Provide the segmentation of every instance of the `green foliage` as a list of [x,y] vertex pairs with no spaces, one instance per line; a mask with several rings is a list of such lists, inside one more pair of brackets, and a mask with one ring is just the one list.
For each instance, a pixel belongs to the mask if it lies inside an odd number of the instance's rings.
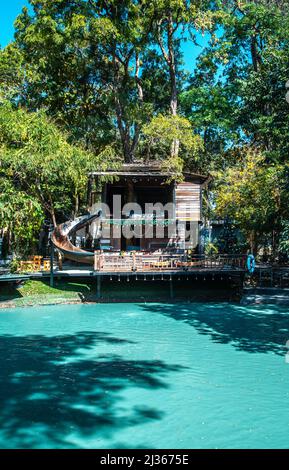
[[[285,99],[286,90],[285,85],[289,78],[288,58],[289,54],[289,19],[288,8],[281,8],[279,2],[253,1],[238,2],[231,0],[227,2],[216,1],[211,3],[211,24],[206,28],[210,33],[210,39],[207,46],[199,56],[196,69],[186,90],[182,92],[180,99],[182,110],[203,136],[205,149],[204,156],[200,162],[200,170],[205,172],[209,169],[216,177],[214,192],[217,203],[217,213],[237,222],[251,246],[265,243],[275,252],[281,232],[281,222],[288,219],[288,180],[289,106]],[[249,157],[248,148],[252,149]],[[212,213],[216,212],[213,204]]]
[[77,146],[69,144],[67,135],[61,131],[47,118],[43,112],[35,113],[28,113],[22,109],[13,110],[11,105],[5,103],[0,106],[0,149],[1,165],[7,176],[11,176],[16,180],[19,187],[28,192],[40,202],[44,211],[48,210],[51,214],[55,211],[73,212],[71,198],[80,198],[84,196],[87,178],[87,171],[91,170],[97,160],[93,155],[86,152]]
[[247,149],[242,157],[234,166],[229,168],[224,172],[216,174],[218,181],[218,185],[216,189],[216,213],[222,217],[228,217],[237,223],[247,236],[248,242],[250,242],[252,250],[255,251],[261,234],[268,234],[274,230],[278,233],[280,228],[280,214],[285,213],[288,209],[288,189],[286,173],[282,165],[274,165],[268,166],[263,155],[254,151]]
[[[16,20],[16,39],[14,45],[0,52],[0,86],[3,90],[12,87],[11,95],[30,110],[43,109],[69,131],[71,138],[97,154],[107,145],[112,145],[127,163],[135,158],[145,158],[146,147],[142,141],[142,126],[151,120],[155,113],[168,113],[171,99],[170,71],[160,48],[159,30],[169,32],[168,11],[174,28],[170,53],[174,54],[174,70],[177,93],[181,91],[187,77],[182,68],[181,42],[185,39],[185,29],[194,40],[193,27],[200,6],[198,1],[190,2],[180,0],[156,2],[127,0],[123,2],[112,0],[104,2],[81,0],[77,2],[48,2],[44,0],[30,0],[32,13],[25,7]],[[11,64],[17,80],[11,82]],[[1,87],[1,66],[3,78]]]
[[218,254],[218,248],[215,244],[211,242],[207,242],[205,246],[205,250],[204,250],[206,255],[208,256],[212,256]]
[[9,232],[13,249],[16,255],[23,253],[28,253],[32,245],[36,243],[41,225],[44,219],[44,213],[40,203],[24,191],[14,187],[11,181],[2,177],[1,180],[0,207],[0,227]]
[[[144,102],[139,75],[140,63],[146,53],[150,22],[146,17],[146,2],[136,2],[132,1],[118,2],[111,0],[107,2],[88,1],[70,2],[49,2],[43,0],[31,3],[34,11],[31,16],[25,8],[16,21],[16,38],[15,47],[20,50],[25,62],[25,69],[36,67],[37,73],[32,76],[25,76],[22,86],[25,91],[24,104],[33,110],[45,107],[46,111],[67,128],[74,139],[97,153],[106,145],[113,145],[128,160],[135,151],[135,142],[139,137],[139,126],[150,110],[150,104]],[[117,126],[118,133],[114,132]]]
[[181,149],[180,157],[184,160],[190,158],[197,160],[203,148],[202,140],[199,135],[193,134],[193,129],[188,119],[181,116],[166,115],[159,114],[152,119],[148,124],[143,127],[143,135],[148,139],[149,152],[154,158],[161,159],[165,159],[169,156],[172,143],[178,139]]
[[1,179],[0,210],[0,227],[10,232],[16,252],[25,251],[29,245],[34,242],[42,224],[44,217],[50,217],[53,223],[70,217],[77,216],[79,209],[85,205],[87,178],[87,173],[97,166],[104,168],[108,165],[113,154],[107,148],[105,155],[101,154],[99,158],[78,146],[69,144],[67,134],[62,131],[45,116],[44,112],[28,113],[23,109],[14,109],[11,104],[5,102],[0,105],[0,175]]
[[283,221],[281,229],[279,245],[279,249],[282,254],[287,254],[285,255],[289,256],[289,221],[287,220],[285,221]]
[[[23,87],[24,75],[24,69],[25,65],[21,51],[13,42],[0,52],[0,99],[9,99],[13,101],[14,99],[18,99],[24,91]],[[26,73],[28,73],[28,67],[26,67]]]
[[[68,282],[64,280],[55,280],[54,287],[50,287],[49,282],[37,280],[37,281],[30,280],[19,286],[11,285],[1,286],[0,297],[0,302],[9,300],[14,306],[27,306],[51,303],[78,302],[86,296],[91,296],[92,299],[95,294],[95,288],[93,284],[73,282]],[[14,268],[18,265],[16,260],[12,262]]]
[[224,224],[217,239],[214,241],[220,253],[231,254],[242,254],[246,253],[249,247],[248,243],[245,238],[240,231],[238,224],[237,225],[231,221],[225,218]]
[[20,260],[18,258],[14,258],[9,264],[9,268],[11,273],[15,273],[19,270],[20,264]]
[[237,2],[233,1],[223,2],[215,1],[212,6],[213,20],[210,30],[210,41],[198,59],[196,71],[191,78],[189,86],[181,95],[181,103],[186,114],[204,135],[206,158],[202,161],[212,169],[223,168],[232,163],[236,146],[252,143],[262,149],[268,161],[276,162],[286,161],[288,153],[289,130],[289,121],[288,104],[285,100],[285,87],[289,74],[288,62],[289,46],[289,18],[288,11],[279,9],[278,2]]

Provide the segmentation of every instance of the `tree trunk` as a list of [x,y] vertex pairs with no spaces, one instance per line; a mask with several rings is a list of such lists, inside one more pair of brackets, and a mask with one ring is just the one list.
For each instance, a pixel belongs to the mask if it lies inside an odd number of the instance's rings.
[[136,61],[135,74],[135,79],[138,91],[138,95],[139,101],[141,104],[142,106],[143,102],[143,90],[139,76],[140,64],[139,54],[136,51],[136,55],[135,59]]
[[[171,43],[169,51],[169,56],[171,57],[170,64],[170,71],[171,93],[170,108],[173,116],[177,116],[177,110],[178,104],[177,93],[176,72],[174,60],[174,53],[173,48]],[[179,141],[178,139],[174,139],[172,143],[171,150],[171,156],[174,157],[178,157],[179,151]]]
[[[130,127],[127,121],[123,105],[121,102],[120,96],[123,91],[122,87],[126,86],[122,83],[127,80],[129,76],[129,59],[125,63],[121,62],[117,57],[116,50],[114,50],[113,57],[113,84],[116,116],[117,120],[117,124],[120,135],[122,145],[124,160],[127,164],[133,162],[134,152],[138,142],[139,134],[138,128],[136,132],[132,142],[131,137]],[[124,67],[124,75],[126,78],[126,80],[122,80],[120,74],[120,66]],[[142,93],[142,90],[139,82],[137,85],[139,94]],[[139,68],[139,61],[137,67],[137,75]]]
[[58,227],[57,226],[57,223],[55,213],[53,207],[50,211],[50,213],[52,221],[54,228]]
[[260,33],[256,24],[253,26],[255,32],[251,37],[251,43],[250,45],[252,62],[254,70],[256,73],[258,71],[261,64],[262,64],[262,59],[259,50],[262,50],[263,47],[262,42],[262,38],[260,37]]
[[252,35],[250,47],[251,49],[251,55],[253,67],[255,72],[259,71],[258,70],[258,61],[257,46],[256,37]]
[[57,223],[55,213],[53,201],[51,196],[49,196],[49,206],[48,204],[47,208],[51,216],[52,221],[54,228],[57,227]]
[[[140,66],[139,54],[136,51],[135,60],[135,80],[138,93],[138,99],[140,108],[142,107],[144,98],[143,95],[143,90],[139,76]],[[137,147],[139,141],[140,129],[140,125],[137,121],[134,126],[134,135],[131,147],[131,157],[133,161],[133,159],[135,155],[135,151]]]
[[[161,28],[162,20],[158,22],[158,40],[164,59],[167,64],[169,69],[170,83],[171,96],[170,97],[170,109],[172,116],[177,116],[178,101],[177,88],[176,69],[175,60],[174,39],[174,35],[176,28],[174,31],[173,19],[171,10],[168,13],[168,20],[166,29],[167,43],[167,52],[166,50],[163,41]],[[174,139],[171,146],[171,157],[177,157],[179,152],[179,139]]]
[[273,260],[277,259],[278,257],[278,232],[275,232],[277,231],[273,229],[272,232],[272,256]]
[[78,214],[79,208],[79,195],[77,194],[75,194],[75,198],[74,211],[74,218],[76,218]]
[[130,163],[132,160],[131,150],[130,145],[130,139],[129,130],[127,129],[127,125],[124,125],[123,120],[123,112],[121,104],[118,97],[116,95],[115,97],[116,111],[117,123],[120,135],[122,145],[124,160],[126,163]]
[[255,256],[257,255],[257,245],[256,234],[255,230],[251,230],[249,236],[249,241],[250,249],[251,253]]

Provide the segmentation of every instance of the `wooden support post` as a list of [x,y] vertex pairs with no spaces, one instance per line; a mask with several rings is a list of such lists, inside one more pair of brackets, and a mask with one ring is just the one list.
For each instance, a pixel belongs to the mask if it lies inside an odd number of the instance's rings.
[[53,269],[54,257],[54,245],[51,241],[50,261],[50,287],[53,287],[54,285],[54,273]]
[[170,282],[169,280],[170,286],[170,298],[173,299],[174,297],[174,293],[173,282],[173,278],[170,278]]
[[273,270],[271,267],[270,276],[270,282],[272,288],[273,286]]
[[58,250],[57,256],[58,254],[58,266],[60,271],[62,271],[63,267],[63,260],[62,255]]
[[101,275],[97,275],[97,299],[100,299],[101,297]]

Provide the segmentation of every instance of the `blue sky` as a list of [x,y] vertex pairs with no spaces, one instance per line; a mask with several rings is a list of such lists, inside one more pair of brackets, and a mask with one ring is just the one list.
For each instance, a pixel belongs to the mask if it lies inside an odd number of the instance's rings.
[[21,11],[22,7],[28,5],[28,1],[24,0],[2,0],[0,4],[0,43],[1,47],[6,46],[9,42],[13,40],[14,27],[13,24],[17,16]]
[[[18,14],[20,13],[23,6],[28,6],[28,0],[2,0],[0,4],[0,43],[1,47],[5,47],[7,44],[13,40],[14,28],[13,24]],[[185,68],[189,71],[192,71],[194,67],[196,59],[202,49],[206,44],[206,38],[198,34],[197,40],[201,47],[196,47],[189,41],[183,44],[183,48],[185,64]]]

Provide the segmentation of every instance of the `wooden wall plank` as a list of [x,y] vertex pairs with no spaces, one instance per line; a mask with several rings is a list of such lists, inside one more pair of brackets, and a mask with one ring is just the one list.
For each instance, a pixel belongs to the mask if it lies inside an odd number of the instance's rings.
[[177,183],[175,190],[176,212],[176,218],[183,221],[200,221],[201,217],[201,189],[200,184],[193,183],[189,182]]

